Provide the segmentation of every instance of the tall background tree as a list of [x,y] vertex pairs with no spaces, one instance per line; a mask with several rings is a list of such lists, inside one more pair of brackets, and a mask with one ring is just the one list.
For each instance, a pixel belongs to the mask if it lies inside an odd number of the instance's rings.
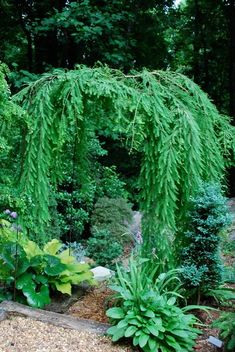
[[[167,39],[169,44],[168,49],[171,56],[169,66],[174,70],[179,70],[191,78],[206,92],[216,105],[221,112],[229,115],[233,118],[232,123],[235,124],[235,29],[235,2],[232,0],[189,0],[181,2],[180,6],[174,12],[171,19],[171,24],[166,33]],[[231,196],[235,194],[234,167],[231,164],[228,175]]]
[[231,107],[232,98],[231,93],[232,68],[233,54],[234,33],[232,33],[233,22],[230,17],[234,10],[234,1],[229,1],[217,0],[213,1],[195,0],[189,0],[182,3],[175,14],[174,22],[174,26],[169,34],[172,35],[170,46],[172,45],[172,55],[171,66],[174,70],[180,68],[187,74],[208,93],[222,112],[232,115],[234,115],[234,111]]
[[[93,65],[98,61],[127,70],[133,67],[148,66],[157,67],[166,65],[167,46],[163,35],[168,19],[168,13],[173,4],[173,0],[153,0],[146,2],[138,0],[127,1],[119,0],[110,1],[106,0],[95,1],[91,0],[75,1],[56,0],[46,1],[37,1],[25,0],[17,1],[11,0],[7,1],[1,0],[1,15],[3,19],[1,33],[7,32],[7,36],[2,35],[5,42],[2,46],[1,59],[12,65],[12,60],[22,68],[35,72],[42,72],[49,67],[62,67],[73,68],[75,64]],[[25,58],[21,61],[22,50]]]

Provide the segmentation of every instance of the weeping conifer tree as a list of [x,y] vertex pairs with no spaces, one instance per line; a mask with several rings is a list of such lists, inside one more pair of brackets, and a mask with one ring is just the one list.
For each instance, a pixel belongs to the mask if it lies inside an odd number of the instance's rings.
[[142,153],[142,164],[139,178],[140,196],[140,207],[143,213],[143,237],[149,253],[154,248],[160,258],[165,256],[170,249],[170,242],[179,222],[183,219],[189,198],[196,191],[201,180],[220,182],[224,178],[226,162],[231,158],[231,152],[234,148],[234,130],[229,121],[228,117],[220,115],[205,93],[192,81],[179,73],[159,71],[150,72],[146,70],[126,76],[122,72],[104,67],[88,68],[80,65],[73,71],[56,70],[51,74],[44,74],[41,79],[29,85],[17,94],[13,99],[28,112],[27,122],[26,147],[24,155],[20,184],[23,191],[31,195],[34,202],[33,215],[41,234],[50,218],[48,207],[49,203],[50,187],[62,178],[62,158],[64,147],[76,137],[76,166],[83,171],[80,175],[83,184],[88,182],[86,175],[86,147],[89,136],[100,128],[107,128],[123,135],[125,133],[127,146],[131,152],[134,148]]

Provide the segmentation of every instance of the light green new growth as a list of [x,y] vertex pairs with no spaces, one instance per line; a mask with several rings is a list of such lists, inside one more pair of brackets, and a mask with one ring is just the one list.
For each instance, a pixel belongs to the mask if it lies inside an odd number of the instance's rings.
[[[48,207],[51,181],[56,182],[62,176],[61,163],[63,147],[77,135],[76,158],[80,163],[79,170],[86,168],[86,144],[90,131],[106,128],[123,136],[125,133],[130,151],[134,148],[142,152],[143,157],[139,185],[141,191],[140,203],[144,216],[144,239],[150,243],[150,236],[156,241],[151,246],[163,244],[162,253],[168,247],[168,242],[163,240],[163,233],[166,239],[175,229],[177,221],[183,214],[189,198],[197,188],[200,180],[217,181],[224,177],[225,165],[234,146],[234,130],[227,117],[220,115],[205,93],[191,80],[179,73],[159,71],[150,72],[146,70],[126,76],[122,72],[105,67],[89,68],[79,65],[74,71],[57,70],[50,74],[44,74],[42,78],[26,87],[13,98],[28,112],[27,129],[27,146],[24,158],[21,186],[27,193],[32,195],[35,205],[33,212],[42,231],[50,217]],[[86,172],[83,172],[84,181],[86,181]]]

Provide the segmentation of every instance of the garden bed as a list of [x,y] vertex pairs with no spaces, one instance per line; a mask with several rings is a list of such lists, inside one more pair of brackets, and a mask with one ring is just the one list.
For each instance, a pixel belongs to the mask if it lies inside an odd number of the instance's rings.
[[[101,286],[91,290],[68,310],[67,314],[60,314],[48,311],[30,308],[17,303],[9,302],[2,303],[1,306],[7,315],[0,324],[0,340],[1,352],[15,352],[28,351],[32,352],[67,351],[72,350],[76,352],[92,351],[99,352],[133,352],[138,350],[126,344],[113,344],[110,339],[104,336],[107,327],[106,322],[105,310],[107,307],[107,299],[110,294],[110,290],[103,284]],[[218,329],[204,328],[203,333],[198,339],[197,344],[194,349],[201,352],[210,352],[217,351],[216,348],[209,344],[207,340],[210,335],[214,336],[218,336]],[[204,313],[200,317],[205,323],[210,324],[212,320]],[[218,318],[218,313],[212,313],[212,319]]]
[[[67,313],[76,318],[82,318],[89,319],[104,323],[108,323],[108,319],[105,314],[105,310],[109,307],[110,303],[109,297],[111,292],[103,283],[102,285],[96,288],[92,289],[83,297],[77,302],[70,307]],[[196,345],[194,349],[201,352],[212,352],[218,350],[210,344],[207,340],[209,336],[218,336],[218,329],[213,329],[208,326],[219,316],[218,312],[213,312],[215,313],[210,313],[211,318],[205,313],[201,314],[200,317],[205,324],[209,325],[203,329],[203,333],[199,337]]]

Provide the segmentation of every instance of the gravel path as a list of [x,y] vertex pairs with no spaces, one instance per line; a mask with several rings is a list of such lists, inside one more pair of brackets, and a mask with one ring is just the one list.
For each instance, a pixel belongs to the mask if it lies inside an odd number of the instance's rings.
[[77,331],[58,327],[30,319],[21,317],[10,317],[12,318],[0,322],[0,352],[67,352],[71,351],[76,352],[131,352],[130,347],[113,345],[109,339],[105,337],[101,337],[91,333]]

